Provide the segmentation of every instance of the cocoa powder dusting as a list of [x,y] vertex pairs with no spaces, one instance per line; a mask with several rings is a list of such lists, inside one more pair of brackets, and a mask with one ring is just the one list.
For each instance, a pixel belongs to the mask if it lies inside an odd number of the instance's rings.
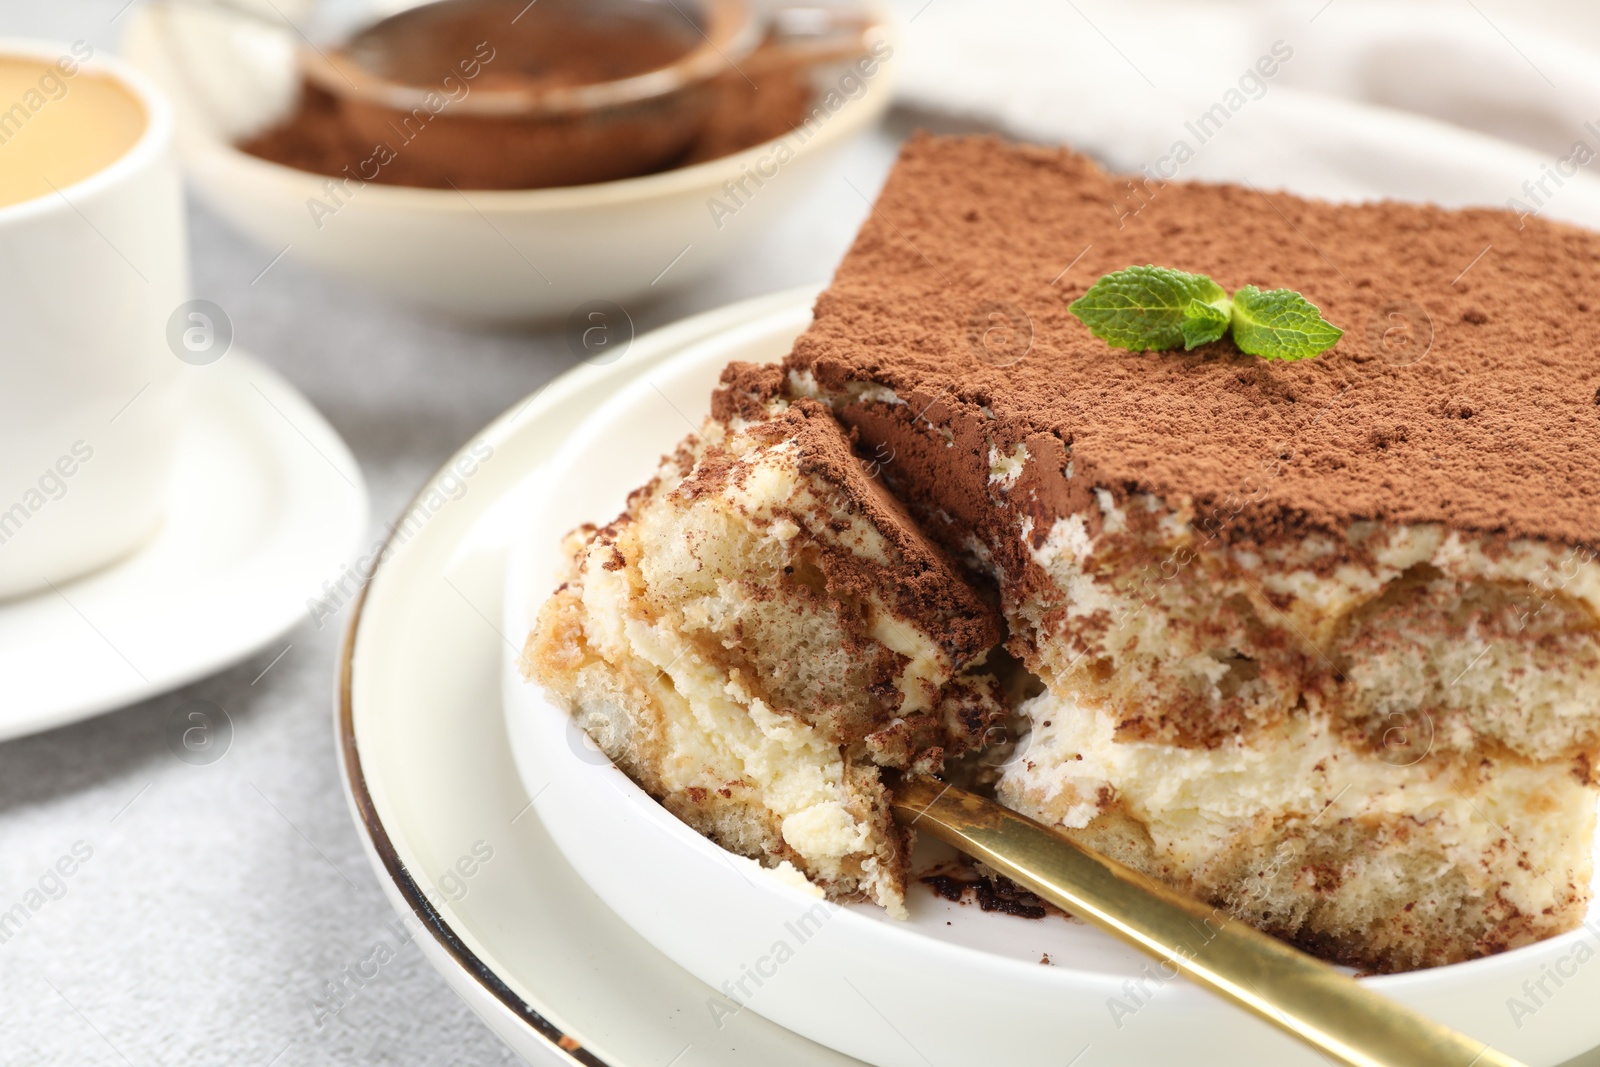
[[[1037,539],[1054,517],[1089,508],[1095,489],[1121,500],[1142,491],[1226,517],[1219,537],[1262,541],[1347,528],[1352,522],[1437,523],[1473,533],[1586,544],[1600,528],[1600,339],[1600,236],[1574,227],[1487,209],[1453,210],[1396,202],[1338,205],[1232,185],[1134,183],[1068,151],[1007,145],[994,138],[912,138],[787,366],[813,372],[824,392],[837,395],[848,381],[875,381],[893,388],[904,404],[847,403],[839,409],[867,446],[886,441],[897,457],[889,474],[906,493],[944,512],[959,533],[991,522],[990,455],[1024,445],[1031,459],[1009,498],[1034,514]],[[1231,291],[1248,284],[1299,290],[1346,333],[1337,345],[1316,359],[1280,364],[1245,356],[1225,340],[1187,352],[1128,353],[1096,340],[1066,308],[1104,273],[1145,262],[1208,274]]]

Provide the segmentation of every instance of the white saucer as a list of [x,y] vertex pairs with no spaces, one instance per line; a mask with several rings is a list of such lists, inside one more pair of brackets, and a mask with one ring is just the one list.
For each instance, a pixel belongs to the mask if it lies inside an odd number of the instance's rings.
[[236,349],[195,375],[194,415],[179,444],[165,523],[149,542],[130,556],[94,574],[24,598],[0,602],[0,741],[56,726],[168,691],[245,658],[308,616],[307,603],[353,554],[366,530],[369,504],[359,467],[338,435],[303,397],[275,372]]

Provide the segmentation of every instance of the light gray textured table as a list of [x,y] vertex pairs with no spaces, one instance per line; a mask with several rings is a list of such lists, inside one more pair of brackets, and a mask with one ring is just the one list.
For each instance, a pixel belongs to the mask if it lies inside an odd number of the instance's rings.
[[[408,944],[332,1018],[317,1019],[325,984],[393,938],[391,911],[364,857],[341,794],[331,732],[331,693],[342,615],[319,630],[306,623],[247,662],[181,691],[53,732],[0,745],[0,911],[18,901],[73,846],[90,855],[28,926],[0,946],[0,1064],[92,1065],[499,1064],[517,1062]],[[350,444],[370,484],[374,537],[443,460],[482,425],[572,362],[560,334],[476,331],[445,323],[283,260],[252,284],[273,253],[247,243],[199,207],[189,217],[195,294],[222,304],[234,322],[237,344],[278,368],[312,400]],[[884,130],[858,143],[836,173],[760,246],[708,282],[632,311],[641,331],[746,296],[827,279],[868,208],[842,177],[869,194],[880,184],[901,131]],[[116,49],[120,0],[0,0],[0,34],[88,40],[98,48]],[[175,706],[196,696],[223,707],[236,730],[228,753],[212,766],[192,766],[173,758],[163,734]]]

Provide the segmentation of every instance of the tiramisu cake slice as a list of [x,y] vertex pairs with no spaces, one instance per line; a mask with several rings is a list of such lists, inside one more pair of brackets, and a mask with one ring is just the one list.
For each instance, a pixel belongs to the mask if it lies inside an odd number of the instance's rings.
[[[898,900],[882,878],[894,839],[876,793],[874,765],[906,766],[978,744],[996,691],[970,674],[994,628],[972,582],[997,587],[1008,649],[1040,680],[996,789],[1001,801],[1322,956],[1379,972],[1450,963],[1533,941],[1577,926],[1590,899],[1600,726],[1600,236],[1538,219],[1392,203],[1334,205],[1229,185],[1129,183],[1066,151],[1008,146],[991,139],[913,139],[783,370],[735,364],[725,375],[718,417],[611,528],[592,534],[533,642],[535,675],[576,704],[620,705],[651,739],[607,748],[690,822],[747,854],[804,854],[790,832],[768,769],[748,793],[730,785],[740,761],[840,784],[806,801],[846,810],[863,843],[844,863],[801,866],[834,887]],[[1228,338],[1187,350],[1133,352],[1107,345],[1068,309],[1101,276],[1145,263],[1210,276],[1229,294],[1250,286],[1299,290],[1344,336],[1317,358],[1277,362],[1245,354]],[[845,660],[889,663],[888,702],[853,683],[822,692],[798,618],[846,619],[881,602],[912,641],[856,630]],[[733,546],[772,542],[777,504],[807,485],[789,518],[821,578]],[[945,708],[912,730],[921,740],[882,758],[869,739],[912,709]],[[759,739],[769,706],[815,743],[787,749]],[[874,529],[896,552],[867,552],[841,531]],[[871,595],[830,576],[829,566],[871,576]],[[776,610],[760,628],[700,623]],[[832,460],[820,478],[805,461],[825,435]],[[961,566],[917,535],[889,492]],[[849,444],[876,461],[873,479],[848,462]],[[937,647],[936,670],[918,671],[919,650]],[[700,722],[684,736],[656,723]],[[916,577],[914,601],[893,598]],[[927,681],[914,700],[903,678]]]
[[[1600,236],[1493,210],[1460,211],[1391,203],[1337,206],[1225,185],[1129,183],[1066,151],[1006,147],[989,139],[912,141],[788,363],[788,393],[823,398],[865,445],[896,456],[883,475],[937,536],[999,582],[1011,648],[1048,686],[1024,708],[1033,727],[998,787],[1003,802],[1325,956],[1385,972],[1460,960],[1572,929],[1589,901],[1600,729],[1600,573],[1593,552],[1600,517]],[[1147,263],[1208,275],[1231,293],[1247,285],[1298,289],[1345,335],[1317,359],[1277,363],[1245,355],[1226,340],[1191,350],[1131,352],[1101,342],[1068,309],[1101,274]]]
[[[724,393],[700,434],[691,437],[630,500],[625,514],[604,528],[577,531],[570,540],[571,577],[543,607],[525,662],[623,771],[690,825],[734,852],[771,863],[787,860],[838,899],[866,898],[904,915],[906,840],[890,816],[880,766],[936,773],[1003,727],[995,680],[979,670],[1002,634],[996,611],[966,584],[953,561],[921,533],[904,509],[854,456],[847,435],[822,405],[812,400],[755,402]],[[757,373],[769,396],[778,390],[780,370],[772,366]]]

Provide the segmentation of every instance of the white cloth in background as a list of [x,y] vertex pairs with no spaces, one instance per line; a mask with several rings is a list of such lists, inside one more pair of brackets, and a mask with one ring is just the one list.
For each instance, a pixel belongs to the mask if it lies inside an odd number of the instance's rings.
[[914,108],[994,127],[1026,141],[1067,143],[1129,173],[1146,168],[1162,177],[1226,179],[1338,198],[1395,196],[1457,204],[1510,205],[1598,227],[1600,218],[1600,53],[1459,3],[1397,4],[1366,0],[1286,0],[1249,4],[1090,0],[907,0],[898,7],[904,31],[899,100]]

